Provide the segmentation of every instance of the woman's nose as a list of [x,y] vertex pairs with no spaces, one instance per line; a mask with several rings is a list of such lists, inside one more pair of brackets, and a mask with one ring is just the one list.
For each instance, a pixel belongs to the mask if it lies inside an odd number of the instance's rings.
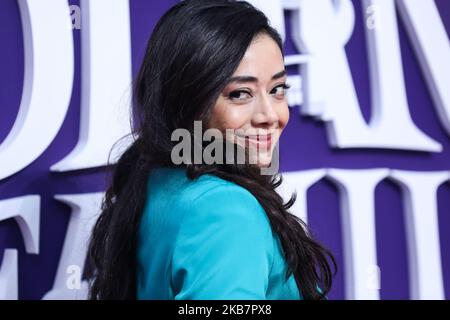
[[258,100],[253,117],[253,121],[255,125],[265,125],[270,126],[278,122],[279,118],[275,107],[275,103],[272,98],[269,94],[263,93]]

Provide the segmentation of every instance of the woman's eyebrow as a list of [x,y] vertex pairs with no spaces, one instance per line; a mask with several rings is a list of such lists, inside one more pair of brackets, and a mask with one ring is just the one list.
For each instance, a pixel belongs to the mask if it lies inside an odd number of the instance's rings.
[[[236,76],[229,79],[228,83],[235,82],[239,83],[250,82],[258,82],[258,78],[251,76]],[[283,77],[287,74],[286,70],[283,70],[273,75],[271,80],[276,80]]]

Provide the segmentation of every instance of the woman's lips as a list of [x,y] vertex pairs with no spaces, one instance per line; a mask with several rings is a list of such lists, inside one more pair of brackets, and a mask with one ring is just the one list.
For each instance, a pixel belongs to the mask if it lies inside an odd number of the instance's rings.
[[252,144],[258,148],[258,149],[269,150],[271,150],[270,149],[272,145],[272,135],[268,134],[270,135],[263,135],[249,136],[245,136],[246,143]]

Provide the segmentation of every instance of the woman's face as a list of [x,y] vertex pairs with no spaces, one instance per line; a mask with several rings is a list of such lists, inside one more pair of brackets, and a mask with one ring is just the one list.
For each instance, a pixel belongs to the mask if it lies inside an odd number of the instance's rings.
[[246,148],[250,148],[250,159],[260,167],[266,167],[270,165],[274,148],[289,119],[289,110],[285,92],[287,88],[286,82],[287,78],[282,53],[274,40],[269,36],[263,33],[255,38],[247,50],[237,69],[217,100],[208,123],[207,128],[216,128],[223,132],[232,133],[225,135],[227,139]]

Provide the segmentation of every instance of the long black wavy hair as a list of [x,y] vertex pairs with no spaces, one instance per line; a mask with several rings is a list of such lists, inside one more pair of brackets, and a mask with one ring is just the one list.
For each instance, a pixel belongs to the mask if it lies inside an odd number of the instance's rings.
[[[136,299],[136,251],[138,228],[146,199],[148,174],[152,168],[163,166],[174,166],[171,160],[171,152],[176,142],[171,140],[171,134],[175,129],[184,128],[192,132],[194,120],[202,120],[205,124],[212,108],[227,82],[237,68],[252,40],[261,33],[269,35],[282,51],[283,45],[280,36],[270,25],[266,16],[247,2],[230,0],[186,0],[175,5],[160,18],[149,40],[145,56],[133,86],[134,121],[133,142],[116,163],[109,166],[112,172],[112,180],[103,199],[100,216],[94,227],[89,244],[86,276],[89,281],[89,299]],[[263,175],[252,165],[185,164],[189,179],[195,179],[203,174],[212,174],[245,187],[255,196],[265,210],[273,230],[280,239],[287,264],[286,279],[293,273],[303,299],[323,299],[331,288],[333,274],[330,261],[336,271],[336,263],[330,251],[314,240],[307,227],[300,219],[287,211],[295,203],[296,193],[285,203],[275,189],[282,183],[282,174]]]

